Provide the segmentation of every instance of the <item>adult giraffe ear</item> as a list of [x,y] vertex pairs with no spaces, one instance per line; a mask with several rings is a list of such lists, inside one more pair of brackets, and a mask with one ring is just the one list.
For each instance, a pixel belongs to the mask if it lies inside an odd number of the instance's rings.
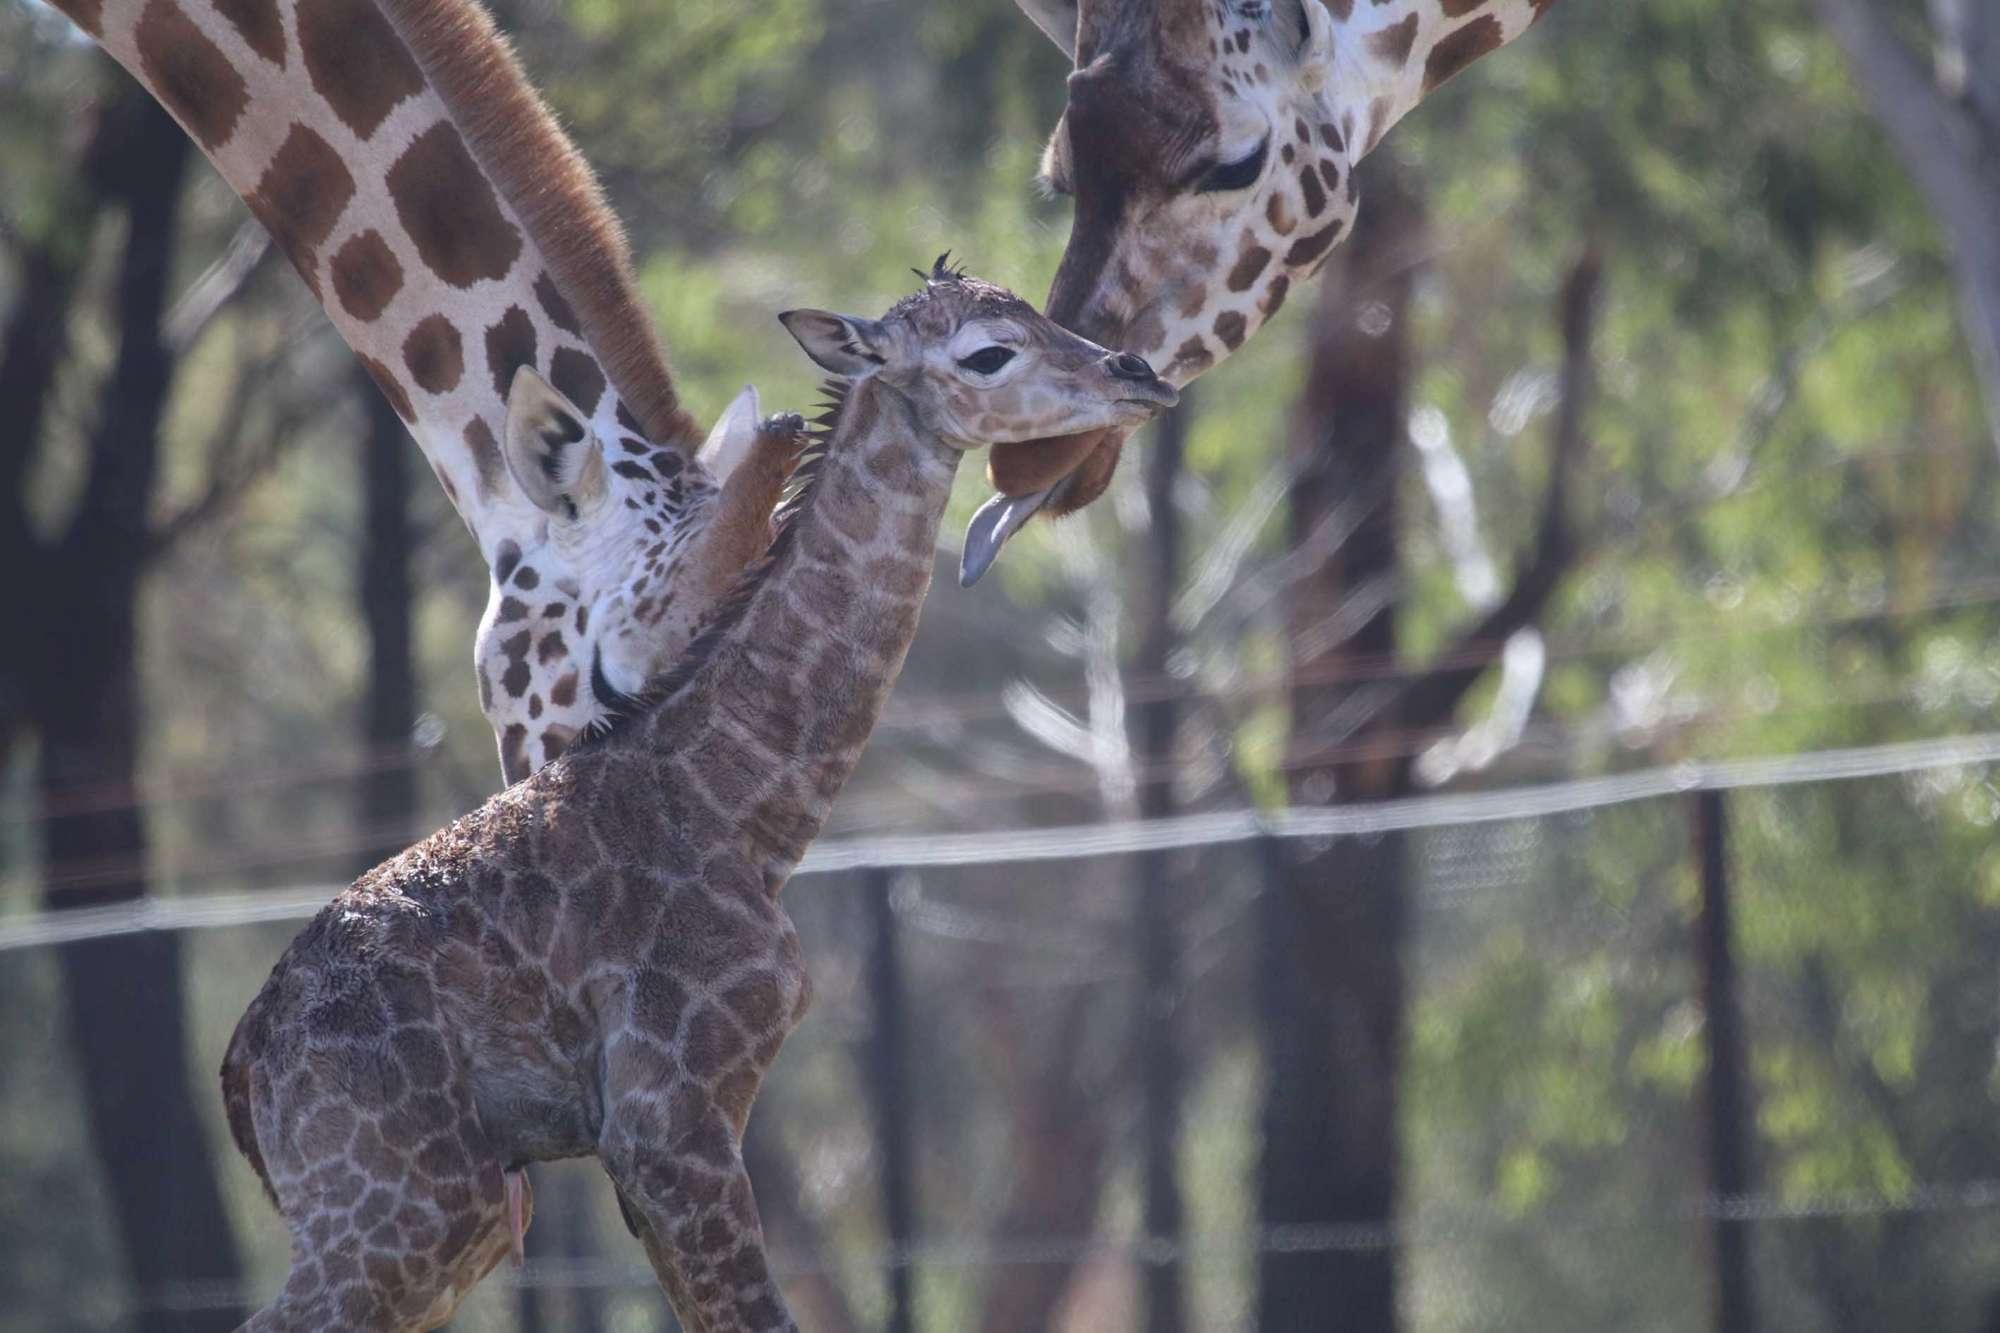
[[1315,88],[1324,81],[1327,66],[1332,59],[1334,44],[1334,20],[1321,0],[1267,0],[1239,0],[1241,7],[1261,10],[1280,49],[1290,52],[1299,63],[1301,76]]
[[[1335,52],[1334,20],[1322,0],[1291,0],[1298,13],[1291,31],[1302,33],[1298,48],[1300,82],[1308,92],[1317,92],[1324,84],[1330,72]],[[1288,7],[1281,3],[1281,10]]]
[[749,454],[756,440],[761,413],[758,394],[753,386],[746,385],[717,420],[709,435],[697,453],[697,459],[718,485],[722,484]]
[[1017,5],[1031,21],[1061,49],[1074,62],[1077,47],[1078,25],[1078,0],[1016,0]]
[[779,319],[809,356],[824,369],[846,378],[858,378],[879,368],[887,362],[888,334],[879,321],[809,309],[781,312]]
[[601,507],[607,495],[606,472],[601,447],[584,414],[570,400],[525,365],[516,372],[509,391],[502,455],[517,485],[532,503],[551,515],[577,522]]

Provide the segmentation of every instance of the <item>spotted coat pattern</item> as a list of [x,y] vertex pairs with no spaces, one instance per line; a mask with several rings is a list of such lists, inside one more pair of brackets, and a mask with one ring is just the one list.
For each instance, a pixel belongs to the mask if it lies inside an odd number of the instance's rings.
[[[913,639],[933,568],[935,538],[966,437],[940,435],[976,419],[1003,438],[1137,422],[1173,397],[1157,380],[1111,373],[1111,357],[1006,298],[1045,354],[1020,353],[1024,375],[1056,386],[1029,420],[1009,423],[961,385],[943,394],[933,357],[890,362],[852,386],[825,441],[825,458],[775,546],[672,671],[627,718],[352,885],[294,940],[236,1029],[221,1074],[231,1132],[270,1190],[294,1235],[295,1262],[279,1300],[252,1320],[251,1330],[432,1328],[510,1247],[509,1185],[524,1162],[597,1154],[684,1327],[711,1333],[794,1328],[768,1264],[739,1142],[760,1081],[809,1002],[799,942],[778,895],[856,764]],[[994,302],[1000,290],[953,279],[932,284],[910,315],[968,310],[969,293]]]
[[[1175,385],[1184,385],[1226,360],[1277,312],[1297,285],[1315,276],[1351,227],[1358,204],[1353,169],[1403,115],[1467,65],[1523,34],[1555,0],[1084,0],[1080,29],[1076,0],[1017,0],[1048,31],[1078,34],[1066,111],[1044,155],[1044,176],[1053,189],[1076,196],[1076,220],[1046,308],[1052,317],[1096,341],[1147,356]],[[1070,513],[1100,495],[1112,475],[1123,436],[1113,433],[1093,441],[1047,505],[1049,513]],[[994,449],[990,478],[1003,493],[1020,495],[1049,484],[1012,447]],[[1224,170],[1262,146],[1262,159],[1249,180],[1232,180]]]
[[[718,486],[693,455],[700,434],[675,397],[666,367],[632,297],[622,239],[581,163],[533,97],[478,6],[459,0],[55,0],[174,114],[281,247],[415,437],[440,485],[473,534],[490,575],[489,599],[475,645],[479,692],[511,782],[547,760],[606,711],[593,668],[609,655],[634,685],[681,651],[713,595],[700,536],[716,507]],[[552,541],[552,516],[527,501],[505,465],[500,445],[510,378],[518,367],[531,366],[584,411],[610,455],[612,502],[595,515],[587,541]],[[556,225],[531,226],[529,207],[497,182],[536,176],[536,167],[495,158],[549,154],[543,175],[575,199]]]

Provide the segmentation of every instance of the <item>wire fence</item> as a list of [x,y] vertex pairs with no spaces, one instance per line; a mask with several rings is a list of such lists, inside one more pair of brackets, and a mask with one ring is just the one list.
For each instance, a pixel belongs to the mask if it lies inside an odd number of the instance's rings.
[[[1226,810],[1159,819],[1011,830],[824,841],[809,851],[792,878],[869,869],[911,869],[1016,865],[1229,845],[1267,838],[1282,841],[1369,836],[1423,829],[1560,816],[1705,790],[1782,787],[1927,772],[2000,762],[2000,731],[1794,755],[1675,765],[1609,776],[1461,794],[1444,794],[1347,807]],[[322,884],[256,893],[200,895],[69,911],[46,911],[0,919],[0,952],[151,931],[181,931],[310,918],[344,885]]]
[[[807,943],[818,999],[776,1066],[751,1129],[766,1139],[753,1168],[776,1263],[809,1326],[843,1327],[812,1302],[837,1292],[854,1327],[884,1326],[891,1273],[910,1276],[924,1328],[973,1327],[1007,1288],[1062,1276],[1062,1328],[1136,1328],[1126,1292],[1142,1269],[1178,1265],[1198,1329],[1254,1327],[1258,1269],[1274,1259],[1394,1258],[1413,1330],[1703,1329],[1708,1267],[1718,1229],[1741,1228],[1769,1328],[1978,1328],[2000,1272],[2000,1118],[1992,1114],[2000,1034],[2000,931],[1986,922],[1999,878],[1998,731],[1332,808],[1226,809],[1146,821],[822,841],[785,897]],[[98,1326],[141,1308],[201,1315],[267,1297],[284,1267],[283,1238],[240,1164],[219,1156],[250,1262],[244,1281],[123,1288],[84,1150],[52,1147],[37,1118],[71,1122],[78,1076],[50,1009],[49,964],[62,947],[131,934],[172,933],[188,957],[196,1059],[206,1069],[287,932],[340,887],[320,882],[266,893],[219,893],[0,919],[1,1037],[0,1303],[35,1327]],[[1309,891],[1330,902],[1364,889],[1362,850],[1401,847],[1411,910],[1407,1050],[1398,1108],[1404,1169],[1393,1223],[1290,1225],[1261,1221],[1255,1179],[1262,1139],[1257,1010],[1273,851],[1331,868]],[[496,1272],[454,1326],[498,1333],[663,1327],[655,1285],[594,1171],[574,1163],[536,1169],[537,1215],[526,1266]],[[1755,1183],[1716,1189],[1704,1151],[1704,1011],[1689,814],[1694,793],[1729,793],[1742,955],[1740,997],[1752,1053]],[[1131,928],[1136,892],[1171,903],[1180,969],[1171,1007],[1187,1069],[1181,1160],[1189,1221],[1180,1235],[1147,1235],[1135,1211],[1134,1121],[1143,1077],[1130,1035],[1149,1009]],[[869,906],[880,893],[904,960],[917,1210],[909,1234],[889,1235],[880,1212],[885,1147],[871,1138],[871,1053],[881,1031]],[[1065,1115],[1093,1120],[1103,1156],[1098,1201],[1025,1230],[1000,1225],[1036,1154],[1061,1141]],[[1066,1084],[1086,1093],[1053,1120],[1034,1099]],[[54,1196],[76,1213],[33,1235]]]

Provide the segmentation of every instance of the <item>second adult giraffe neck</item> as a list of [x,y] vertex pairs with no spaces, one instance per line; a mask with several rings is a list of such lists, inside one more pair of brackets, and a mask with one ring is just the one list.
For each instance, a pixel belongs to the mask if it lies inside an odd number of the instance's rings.
[[851,385],[828,436],[818,475],[767,561],[735,605],[699,638],[657,705],[622,728],[619,743],[643,746],[666,763],[668,790],[739,831],[775,894],[820,831],[839,792],[852,773],[904,663],[931,582],[937,535],[961,455],[922,429],[903,394],[871,377]]

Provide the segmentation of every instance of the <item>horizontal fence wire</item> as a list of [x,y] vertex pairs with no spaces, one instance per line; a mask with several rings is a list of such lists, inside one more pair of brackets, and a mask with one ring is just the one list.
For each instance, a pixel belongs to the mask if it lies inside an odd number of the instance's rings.
[[[1772,788],[1883,777],[2000,762],[2000,731],[1753,759],[1673,765],[1608,776],[1331,808],[1238,809],[1158,819],[1000,831],[862,838],[822,842],[806,854],[793,878],[860,870],[995,866],[1118,856],[1143,852],[1222,846],[1268,839],[1287,841],[1375,836],[1392,832],[1550,817],[1710,790]],[[42,911],[0,921],[0,953],[130,934],[226,927],[310,918],[346,885],[323,885],[237,894],[160,898],[74,911]]]
[[[1921,1185],[1893,1197],[1850,1192],[1795,1196],[1768,1194],[1699,1197],[1655,1212],[1622,1213],[1603,1209],[1517,1210],[1495,1207],[1438,1211],[1395,1224],[1299,1224],[1193,1234],[1178,1242],[1163,1237],[1084,1235],[1031,1238],[939,1237],[883,1246],[832,1249],[814,1256],[773,1248],[772,1270],[779,1279],[856,1270],[884,1272],[899,1269],[972,1270],[1110,1261],[1199,1265],[1240,1262],[1247,1255],[1361,1253],[1464,1241],[1514,1226],[1549,1231],[1597,1231],[1687,1224],[1718,1219],[1749,1224],[1983,1212],[2000,1208],[2000,1180],[1979,1179],[1950,1185]],[[652,1268],[636,1262],[599,1258],[537,1257],[495,1273],[492,1280],[505,1288],[550,1290],[654,1290],[658,1283]],[[257,1300],[245,1282],[217,1281],[164,1284],[141,1293],[130,1309],[194,1312],[241,1307]]]

